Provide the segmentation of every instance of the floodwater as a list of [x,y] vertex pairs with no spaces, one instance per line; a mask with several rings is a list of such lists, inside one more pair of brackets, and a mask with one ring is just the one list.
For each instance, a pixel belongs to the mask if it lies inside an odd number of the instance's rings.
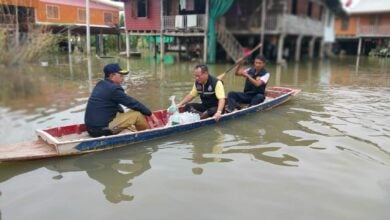
[[[105,219],[328,219],[365,219],[390,220],[390,60],[381,58],[353,57],[344,57],[323,61],[289,63],[284,68],[268,64],[268,70],[272,73],[269,85],[300,88],[302,92],[291,101],[279,107],[266,112],[249,115],[242,118],[216,124],[208,127],[104,152],[72,157],[12,163],[0,163],[0,220]],[[77,123],[82,123],[86,101],[93,86],[102,75],[102,67],[109,62],[118,62],[132,71],[125,81],[126,92],[153,109],[168,108],[170,95],[175,95],[178,102],[192,87],[194,62],[179,62],[167,57],[164,64],[149,58],[127,60],[114,58],[88,60],[80,57],[53,57],[48,60],[48,66],[34,65],[22,68],[0,69],[0,145],[35,139],[34,129]],[[227,90],[241,90],[243,81],[229,72],[224,80]],[[218,74],[230,68],[232,64],[210,65],[210,72]]]

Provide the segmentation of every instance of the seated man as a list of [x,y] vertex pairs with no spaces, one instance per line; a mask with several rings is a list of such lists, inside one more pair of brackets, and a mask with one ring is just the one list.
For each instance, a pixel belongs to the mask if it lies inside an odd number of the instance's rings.
[[178,108],[191,101],[197,96],[199,95],[201,99],[202,103],[190,103],[184,106],[186,111],[190,111],[195,110],[200,113],[200,118],[202,119],[207,118],[213,116],[216,121],[220,119],[225,103],[225,94],[223,84],[221,81],[214,77],[209,74],[207,66],[203,64],[200,64],[195,67],[194,74],[195,78],[195,82],[191,91],[182,101],[177,104]]
[[[150,116],[154,124],[158,125],[158,120],[147,107],[135,99],[127,95],[121,85],[123,81],[123,76],[130,72],[122,70],[118,64],[109,64],[104,67],[104,74],[105,78],[97,83],[88,101],[85,114],[85,125],[90,136],[95,137],[116,134],[125,129],[134,130],[143,130],[149,128],[149,126],[144,116],[145,115]],[[125,113],[120,104],[121,104],[133,110]]]
[[248,104],[251,106],[261,103],[265,100],[265,91],[268,80],[270,75],[265,68],[264,69],[266,60],[263,55],[258,55],[254,61],[254,67],[250,68],[244,70],[240,68],[242,62],[241,60],[239,64],[236,69],[235,75],[240,76],[246,78],[245,83],[244,92],[228,92],[228,105],[226,111],[228,112],[232,112],[239,108],[241,103]]

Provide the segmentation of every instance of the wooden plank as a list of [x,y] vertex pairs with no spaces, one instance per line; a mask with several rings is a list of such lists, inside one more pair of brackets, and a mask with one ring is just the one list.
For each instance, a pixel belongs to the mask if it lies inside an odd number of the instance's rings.
[[33,159],[46,158],[51,157],[58,156],[58,154],[54,147],[51,146],[45,143],[44,141],[40,140],[35,140],[35,141],[19,143],[16,144],[0,146],[0,161],[18,160],[25,159]]

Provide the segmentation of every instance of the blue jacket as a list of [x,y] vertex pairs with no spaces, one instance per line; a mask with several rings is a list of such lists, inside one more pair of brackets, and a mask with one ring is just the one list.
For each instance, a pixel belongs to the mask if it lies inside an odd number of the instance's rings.
[[129,108],[140,112],[144,115],[150,116],[152,114],[150,110],[141,103],[135,99],[125,94],[124,89],[120,85],[114,84],[111,80],[105,79],[98,82],[92,92],[87,104],[84,121],[87,127],[94,128],[99,128],[108,127],[108,125],[114,118],[118,112],[123,112],[122,107],[118,104],[121,104]]
[[[244,93],[251,94],[265,94],[265,90],[267,85],[267,83],[260,85],[262,86],[257,87],[250,82],[247,78],[245,82]],[[253,66],[248,72],[248,73],[252,78],[256,79],[257,77],[261,77],[267,74],[268,72],[267,70],[263,68],[258,72],[256,72],[256,70]]]

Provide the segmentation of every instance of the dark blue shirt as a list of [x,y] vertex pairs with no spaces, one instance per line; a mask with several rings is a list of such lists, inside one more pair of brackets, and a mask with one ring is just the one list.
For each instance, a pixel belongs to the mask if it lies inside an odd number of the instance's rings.
[[[267,85],[267,82],[264,82],[261,86],[257,87],[248,79],[247,78],[245,82],[244,93],[251,94],[265,94],[265,90]],[[247,72],[252,78],[257,79],[257,77],[262,77],[266,75],[267,74],[269,74],[267,70],[263,68],[258,72],[255,71],[257,70],[253,67],[254,68],[250,68]]]
[[150,116],[152,114],[150,110],[140,102],[126,94],[121,86],[113,83],[111,80],[105,79],[98,82],[93,90],[91,95],[88,101],[84,118],[86,126],[92,128],[99,128],[108,127],[108,125],[114,118],[118,112],[123,112],[123,108],[119,105],[121,104],[129,108],[140,112],[144,115]]

